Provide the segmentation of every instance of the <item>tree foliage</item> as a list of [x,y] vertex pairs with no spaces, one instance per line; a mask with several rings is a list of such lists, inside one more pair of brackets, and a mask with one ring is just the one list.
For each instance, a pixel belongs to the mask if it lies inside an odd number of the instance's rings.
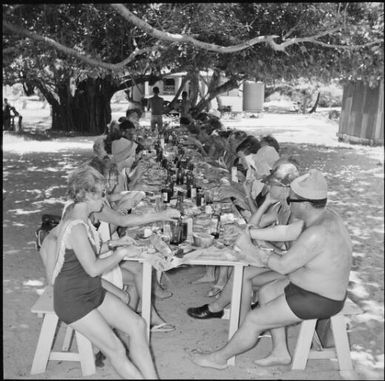
[[[200,71],[211,69],[216,73],[209,86],[210,92],[203,101],[210,100],[221,92],[236,87],[244,79],[262,80],[269,85],[277,81],[292,82],[299,78],[316,78],[321,81],[363,79],[374,85],[379,78],[383,78],[383,3],[163,3],[91,4],[31,4],[3,5],[3,81],[8,84],[19,82],[39,88],[51,104],[62,104],[65,98],[78,96],[71,91],[70,81],[75,81],[78,89],[93,81],[96,90],[103,85],[107,102],[115,91],[148,79],[155,81],[168,72],[187,72],[194,84]],[[141,22],[128,21],[118,7],[127,10]],[[219,73],[226,74],[228,84],[219,83]]]

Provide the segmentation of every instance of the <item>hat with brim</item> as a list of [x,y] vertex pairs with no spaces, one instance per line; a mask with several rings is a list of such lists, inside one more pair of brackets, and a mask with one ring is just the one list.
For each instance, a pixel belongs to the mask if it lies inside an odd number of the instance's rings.
[[111,147],[111,151],[115,162],[118,163],[123,161],[130,157],[130,156],[135,155],[135,152],[137,145],[136,143],[127,139],[123,138],[120,138],[122,139],[112,141]]
[[315,169],[311,169],[308,173],[293,180],[290,185],[293,192],[294,192],[299,196],[306,199],[313,200],[319,200],[327,198],[327,183],[325,178],[319,170]]
[[269,173],[273,167],[275,162],[280,158],[278,153],[274,147],[268,146],[263,146],[258,150],[256,154],[252,155],[252,158],[254,162],[253,166],[256,170],[259,176],[263,176]]

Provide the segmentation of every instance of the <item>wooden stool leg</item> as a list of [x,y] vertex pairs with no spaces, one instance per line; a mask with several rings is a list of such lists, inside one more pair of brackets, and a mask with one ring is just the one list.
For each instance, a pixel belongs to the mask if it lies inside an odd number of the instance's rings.
[[64,351],[69,351],[71,347],[74,331],[70,326],[67,326],[66,331],[65,337],[63,342],[62,349]]
[[95,364],[95,360],[92,345],[90,341],[84,336],[80,332],[75,331],[80,359],[82,372],[83,376],[88,376],[94,374],[96,371]]
[[301,370],[305,369],[308,358],[311,345],[313,338],[315,327],[317,321],[315,318],[310,320],[306,320],[301,323],[300,330],[298,337],[293,359],[292,364],[292,370]]
[[36,374],[45,372],[53,343],[56,330],[58,322],[58,318],[56,314],[45,314],[42,325],[36,349],[33,361],[31,370],[31,374]]
[[350,352],[350,347],[346,327],[346,317],[343,315],[339,315],[331,317],[331,324],[335,345],[337,355],[339,364],[340,371],[350,370],[354,369],[353,368]]

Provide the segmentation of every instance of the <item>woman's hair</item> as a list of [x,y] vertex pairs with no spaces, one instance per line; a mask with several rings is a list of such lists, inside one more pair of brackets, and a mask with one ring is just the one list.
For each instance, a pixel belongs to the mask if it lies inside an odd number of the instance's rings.
[[124,119],[124,121],[120,123],[119,128],[121,132],[131,129],[134,129],[135,131],[135,125],[130,121],[126,119],[125,121]]
[[88,165],[95,169],[107,179],[111,174],[115,175],[119,175],[119,172],[116,163],[115,163],[109,158],[105,158],[101,159],[98,157],[94,157],[85,164]]
[[117,140],[118,140],[122,137],[119,126],[119,123],[113,120],[110,124],[108,129],[108,133],[105,139],[105,149],[108,154],[112,153],[111,149],[112,141]]
[[260,138],[261,143],[263,143],[263,142],[270,146],[272,146],[279,154],[280,147],[278,142],[273,136],[269,135],[265,136],[262,136],[264,137]]
[[140,119],[142,115],[142,111],[138,108],[134,108],[132,109],[128,109],[126,112],[126,118],[129,118],[131,114],[137,113],[138,117],[138,119]]
[[105,179],[103,175],[97,170],[89,165],[85,164],[76,169],[69,175],[68,182],[67,193],[69,198],[76,202],[81,202],[85,201],[86,193],[94,193],[103,188],[105,184]]
[[245,139],[238,145],[236,149],[236,154],[240,151],[242,151],[246,156],[250,154],[255,154],[261,148],[260,141],[255,136],[249,135],[248,135],[246,139]]
[[107,151],[106,150],[106,136],[99,136],[95,141],[93,145],[93,150],[95,154],[99,157],[103,157]]
[[115,121],[112,121],[109,127],[109,133],[107,138],[110,142],[111,141],[117,140],[121,138],[121,134],[120,127],[119,123]]
[[218,135],[222,138],[227,139],[232,133],[232,131],[230,130],[225,130],[221,131],[218,131]]

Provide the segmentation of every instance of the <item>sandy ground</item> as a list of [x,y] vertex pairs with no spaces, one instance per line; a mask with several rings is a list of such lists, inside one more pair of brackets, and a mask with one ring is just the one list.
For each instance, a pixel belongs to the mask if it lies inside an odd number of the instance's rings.
[[[336,361],[322,360],[310,360],[305,371],[291,371],[289,366],[262,368],[253,364],[253,360],[265,356],[271,348],[271,338],[263,338],[256,347],[237,357],[236,366],[223,371],[202,368],[191,363],[185,351],[195,348],[210,350],[222,346],[227,340],[228,320],[215,320],[201,321],[192,319],[185,312],[188,307],[201,305],[211,300],[205,296],[211,284],[191,285],[191,281],[199,277],[203,271],[203,267],[184,267],[167,272],[168,287],[174,294],[172,298],[155,303],[162,316],[177,327],[174,332],[152,334],[151,345],[160,377],[171,379],[350,379],[383,379],[384,375],[384,275],[383,250],[384,216],[384,147],[367,147],[338,143],[336,135],[338,124],[319,114],[312,116],[289,114],[265,114],[257,118],[225,120],[225,124],[257,134],[272,132],[281,144],[282,152],[294,155],[301,164],[301,172],[311,168],[318,168],[327,176],[330,192],[330,203],[344,218],[354,244],[354,258],[349,287],[349,295],[365,312],[352,318],[350,324],[350,339],[355,372],[344,374],[338,373]],[[59,213],[64,200],[65,184],[67,172],[91,156],[92,138],[66,138],[42,142],[26,140],[4,133],[3,142],[3,377],[14,379],[24,378],[45,379],[81,378],[80,366],[72,362],[50,362],[46,373],[36,376],[29,375],[31,365],[42,321],[29,311],[45,283],[41,259],[34,246],[34,232],[43,213]],[[23,112],[25,123],[46,123],[48,115],[31,112]],[[107,362],[91,379],[119,378]],[[288,328],[289,349],[293,352],[299,326]]]

